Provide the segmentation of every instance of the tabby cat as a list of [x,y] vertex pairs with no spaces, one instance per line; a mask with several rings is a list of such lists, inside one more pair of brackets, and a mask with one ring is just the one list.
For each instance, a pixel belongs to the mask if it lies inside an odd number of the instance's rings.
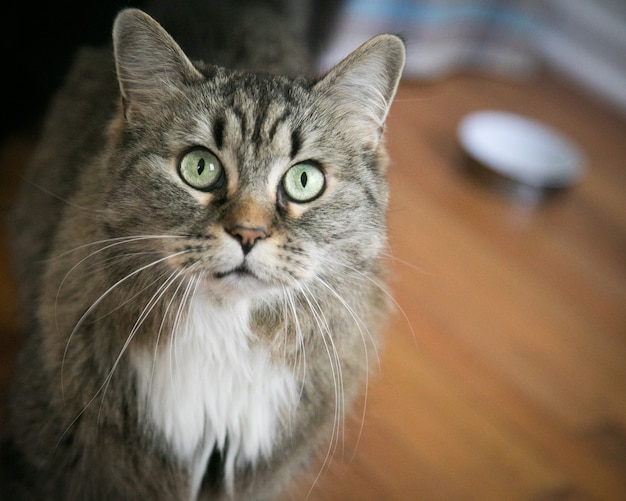
[[[253,6],[254,15],[234,19],[231,26],[249,30],[245,51],[231,44],[219,51],[207,35],[204,60],[188,56],[161,25],[141,10],[127,9],[118,14],[113,27],[113,59],[109,50],[83,49],[55,101],[12,217],[17,272],[22,285],[20,298],[27,337],[10,397],[2,449],[3,498],[88,500],[271,499],[281,493],[317,450],[330,457],[340,440],[345,414],[365,383],[389,305],[380,258],[386,247],[385,220],[388,192],[385,180],[386,158],[380,136],[404,63],[404,43],[393,35],[380,35],[365,43],[320,79],[295,75],[309,67],[307,52],[297,30],[279,29],[276,11]],[[189,15],[188,33],[210,32],[215,19]]]

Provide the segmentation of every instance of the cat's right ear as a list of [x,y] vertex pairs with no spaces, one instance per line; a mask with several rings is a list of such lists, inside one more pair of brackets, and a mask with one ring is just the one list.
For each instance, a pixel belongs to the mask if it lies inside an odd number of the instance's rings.
[[113,28],[113,43],[116,69],[123,105],[125,118],[130,121],[135,113],[141,115],[148,112],[152,106],[163,100],[168,93],[179,92],[184,84],[202,79],[202,75],[193,65],[179,46],[157,21],[138,9],[127,9],[120,12],[116,18]]
[[345,130],[351,131],[353,136],[376,145],[378,144],[384,128],[384,124],[399,83],[405,62],[405,45],[401,38],[394,35],[384,34],[370,39],[333,68],[314,87],[321,95],[327,112]]

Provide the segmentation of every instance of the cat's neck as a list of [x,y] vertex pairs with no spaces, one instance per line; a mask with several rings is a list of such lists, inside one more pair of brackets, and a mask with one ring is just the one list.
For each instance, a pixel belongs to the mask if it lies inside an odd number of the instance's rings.
[[297,397],[296,384],[293,374],[286,367],[277,365],[271,359],[267,349],[256,341],[248,326],[250,306],[249,300],[223,300],[217,303],[201,295],[191,298],[186,318],[177,321],[171,336],[164,344],[155,346],[153,350],[145,349],[134,356],[140,403],[153,431],[160,435],[182,464],[186,464],[191,472],[191,493],[193,498],[199,487],[211,453],[217,449],[224,460],[223,469],[225,488],[232,486],[235,468],[248,464],[253,464],[271,454],[279,425],[295,407]]

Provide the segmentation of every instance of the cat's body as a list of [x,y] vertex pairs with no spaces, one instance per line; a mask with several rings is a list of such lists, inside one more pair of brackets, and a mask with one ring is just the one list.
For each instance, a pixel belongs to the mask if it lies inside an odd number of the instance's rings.
[[[132,9],[120,14],[114,27],[115,68],[108,51],[83,50],[53,108],[13,217],[18,274],[23,283],[21,302],[28,335],[11,395],[2,454],[4,490],[11,497],[29,499],[267,499],[281,491],[321,444],[332,454],[343,425],[343,416],[365,381],[389,304],[379,260],[385,245],[386,162],[381,142],[382,127],[405,59],[401,41],[388,35],[370,41],[319,81],[226,70],[189,59],[154,20]],[[242,66],[292,74],[308,60],[294,41],[283,60],[279,49]]]

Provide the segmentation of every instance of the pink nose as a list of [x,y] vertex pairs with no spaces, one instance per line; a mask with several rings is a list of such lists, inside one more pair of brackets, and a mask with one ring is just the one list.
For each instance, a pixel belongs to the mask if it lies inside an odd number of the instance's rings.
[[267,230],[261,227],[249,227],[241,225],[239,225],[226,229],[229,234],[239,241],[245,255],[248,254],[257,241],[267,238],[268,234]]

